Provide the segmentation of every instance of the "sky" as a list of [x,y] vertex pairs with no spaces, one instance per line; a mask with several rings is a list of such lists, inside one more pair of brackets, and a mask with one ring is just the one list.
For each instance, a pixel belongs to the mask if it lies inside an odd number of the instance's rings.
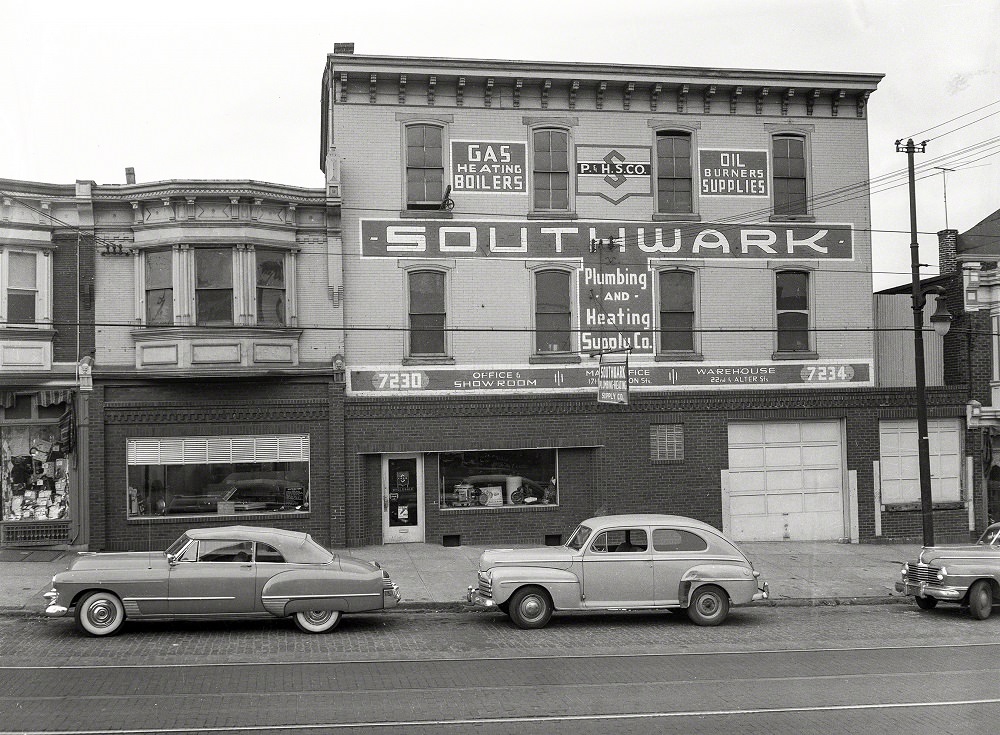
[[172,0],[168,3],[108,0],[70,1],[0,0],[0,178],[57,183],[92,180],[100,184],[124,183],[124,168],[134,166],[138,182],[182,178],[249,179],[318,188],[324,185],[319,166],[320,91],[323,68],[335,42],[354,42],[356,54],[782,70],[885,73],[868,106],[874,290],[910,283],[910,228],[906,154],[896,152],[896,139],[928,140],[926,153],[915,156],[918,239],[924,276],[937,274],[937,231],[948,227],[964,232],[1000,208],[1000,0],[617,0],[613,3],[554,0],[321,2],[238,0]]

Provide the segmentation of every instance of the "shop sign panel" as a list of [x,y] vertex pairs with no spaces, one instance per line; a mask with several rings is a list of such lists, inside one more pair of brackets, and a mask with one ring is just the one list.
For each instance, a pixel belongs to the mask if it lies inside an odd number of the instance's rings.
[[853,260],[853,226],[849,224],[780,224],[663,223],[651,224],[617,221],[433,220],[361,219],[361,257],[374,258],[427,258],[576,259],[597,266],[601,264],[601,253],[592,253],[593,240],[614,240],[617,252],[631,257],[713,260]]
[[700,149],[699,154],[700,196],[769,197],[768,151],[764,150],[728,150]]
[[[601,377],[599,366],[456,369],[417,369],[395,368],[353,370],[349,372],[349,392],[353,394],[374,395],[437,393],[453,393],[504,394],[524,392],[571,391],[590,391],[598,389]],[[806,387],[818,388],[851,385],[871,385],[871,363],[825,362],[780,362],[782,363],[729,363],[686,365],[631,365],[626,367],[629,391],[676,389],[702,390],[710,388],[732,389]]]
[[576,149],[577,196],[598,196],[616,205],[632,196],[643,196],[648,197],[652,195],[651,174],[651,153],[649,147],[639,146],[609,146],[579,145]]
[[600,358],[598,386],[598,402],[625,405],[629,404],[628,352],[613,354],[602,354]]
[[525,171],[526,167],[526,143],[517,142],[453,140],[451,146],[452,187],[455,192],[477,192],[509,194],[527,194]]

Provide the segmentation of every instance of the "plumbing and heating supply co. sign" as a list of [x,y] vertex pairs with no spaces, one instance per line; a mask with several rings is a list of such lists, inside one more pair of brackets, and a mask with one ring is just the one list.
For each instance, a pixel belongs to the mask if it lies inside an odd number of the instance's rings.
[[[361,254],[363,258],[466,258],[570,261],[577,265],[580,351],[630,350],[634,353],[652,354],[655,350],[653,272],[648,263],[651,258],[715,260],[849,260],[853,258],[853,232],[850,225],[733,225],[698,223],[652,225],[618,222],[543,221],[361,220]],[[596,239],[606,244],[594,248]]]
[[454,192],[464,192],[512,193],[521,194],[527,193],[525,172],[526,166],[526,143],[510,142],[453,140],[451,146],[452,187]]

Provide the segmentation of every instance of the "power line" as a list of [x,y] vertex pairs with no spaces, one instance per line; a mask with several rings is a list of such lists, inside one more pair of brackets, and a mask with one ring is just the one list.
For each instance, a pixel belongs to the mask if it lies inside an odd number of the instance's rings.
[[951,119],[921,131],[908,135],[902,137],[902,139],[914,139],[925,133],[943,126],[967,116],[975,113],[997,104],[1000,104],[1000,100],[996,100],[980,107],[961,114]]

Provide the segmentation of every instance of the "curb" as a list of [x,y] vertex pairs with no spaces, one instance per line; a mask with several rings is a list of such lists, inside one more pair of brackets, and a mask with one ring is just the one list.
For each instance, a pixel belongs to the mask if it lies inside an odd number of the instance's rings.
[[[753,602],[738,607],[818,607],[863,606],[905,604],[910,602],[910,598],[899,596],[867,596],[857,597],[787,598]],[[462,612],[467,613],[491,613],[496,611],[477,608],[464,601],[414,601],[401,603],[394,608],[383,611],[369,611],[385,614],[408,612],[423,613],[445,612],[452,613]],[[0,607],[0,618],[45,618],[44,610],[21,607]],[[68,614],[63,617],[73,617]]]

